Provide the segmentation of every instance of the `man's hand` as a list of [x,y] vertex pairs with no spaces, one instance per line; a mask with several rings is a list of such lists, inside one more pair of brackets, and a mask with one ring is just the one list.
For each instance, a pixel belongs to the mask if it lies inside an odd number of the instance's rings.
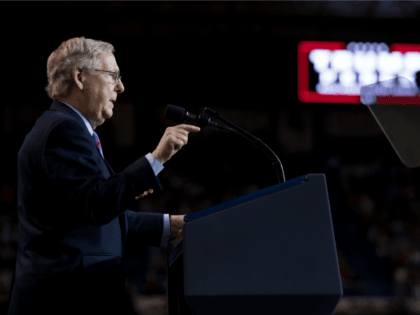
[[152,152],[152,156],[159,161],[162,165],[172,157],[176,153],[180,150],[182,146],[186,145],[188,141],[188,132],[196,132],[200,131],[200,128],[196,126],[185,124],[181,124],[173,127],[169,127],[167,128],[156,149]]
[[171,247],[172,249],[176,247],[183,237],[183,236],[182,232],[184,224],[184,219],[185,215],[171,215],[170,220],[170,227],[171,235],[170,233],[171,238],[175,238],[175,239]]

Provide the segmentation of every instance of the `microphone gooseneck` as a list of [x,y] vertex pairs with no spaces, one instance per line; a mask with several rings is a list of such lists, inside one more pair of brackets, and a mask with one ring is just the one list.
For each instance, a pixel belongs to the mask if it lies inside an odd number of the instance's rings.
[[241,135],[249,141],[256,147],[263,151],[264,154],[269,158],[272,163],[273,168],[276,170],[277,176],[280,183],[285,182],[284,170],[281,162],[277,155],[264,143],[258,138],[249,133],[238,126],[235,125],[223,117],[218,113],[212,109],[205,107],[204,112],[209,114],[219,119],[233,128],[237,131],[237,133]]
[[[165,110],[164,117],[175,122],[182,123],[187,121],[194,122],[202,129],[206,128],[207,126],[227,132],[239,134],[248,140],[256,147],[263,151],[263,152],[270,160],[274,169],[276,170],[278,181],[281,183],[286,181],[282,164],[276,154],[264,143],[258,138],[227,120],[214,110],[206,107],[203,113],[198,116],[189,113],[183,108],[169,104]],[[221,125],[211,120],[207,113],[222,121],[229,126]]]

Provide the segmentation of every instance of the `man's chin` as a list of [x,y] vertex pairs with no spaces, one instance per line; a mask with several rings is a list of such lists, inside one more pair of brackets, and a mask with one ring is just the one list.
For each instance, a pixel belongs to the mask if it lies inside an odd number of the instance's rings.
[[107,111],[108,112],[103,112],[102,115],[101,119],[100,117],[101,123],[102,125],[105,121],[106,120],[110,119],[113,115],[113,114],[112,110],[111,112]]
[[104,123],[106,119],[109,119],[103,115],[102,117],[98,117],[92,121],[91,122],[92,127],[94,127],[93,129],[95,130],[96,128]]

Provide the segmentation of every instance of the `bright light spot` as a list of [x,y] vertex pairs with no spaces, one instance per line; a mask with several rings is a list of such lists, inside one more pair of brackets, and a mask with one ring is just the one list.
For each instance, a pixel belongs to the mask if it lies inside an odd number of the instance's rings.
[[395,51],[391,53],[393,61],[392,65],[391,63],[391,68],[392,72],[396,73],[400,72],[403,66],[404,58],[401,52],[397,51]]
[[363,73],[359,73],[359,81],[360,85],[366,85],[373,84],[377,82],[377,74],[374,72],[361,72]]
[[337,78],[337,72],[333,70],[329,69],[324,71],[319,74],[319,82],[323,85],[327,85],[331,84],[335,82]]
[[362,73],[366,73],[364,72],[370,73],[374,72],[376,68],[376,58],[377,56],[375,52],[371,51],[365,53],[360,51],[356,51],[354,54],[354,68],[357,72]]
[[328,68],[330,60],[330,53],[332,53],[328,50],[320,49],[315,49],[317,50],[312,50],[309,54],[309,58],[312,63],[314,64],[314,69],[319,73],[320,73],[324,71]]
[[403,65],[403,58],[401,53],[399,52],[394,52],[390,53],[384,52],[382,52],[378,54],[378,62],[377,67],[379,72],[386,72],[395,74],[402,70],[401,69]]
[[339,74],[339,80],[342,84],[342,85],[347,87],[355,85],[356,81],[356,74],[352,71],[348,70]]
[[353,59],[354,57],[352,52],[345,50],[337,50],[332,53],[331,60],[331,67],[339,71],[344,71],[351,68],[353,63]]
[[384,73],[379,73],[379,81],[381,84],[381,85],[389,87],[393,85],[395,83],[391,80],[396,78],[396,75],[391,73],[383,72]]
[[420,52],[407,52],[406,54],[405,52],[404,65],[405,71],[414,73],[420,70]]

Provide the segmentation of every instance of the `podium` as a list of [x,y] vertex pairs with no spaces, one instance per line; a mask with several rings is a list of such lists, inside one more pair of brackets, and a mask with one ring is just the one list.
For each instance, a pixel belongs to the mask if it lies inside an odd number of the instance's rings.
[[239,314],[332,315],[343,294],[325,176],[324,174],[308,174],[246,195],[218,205],[184,216],[183,240],[173,249],[167,248],[168,315],[226,315]]

